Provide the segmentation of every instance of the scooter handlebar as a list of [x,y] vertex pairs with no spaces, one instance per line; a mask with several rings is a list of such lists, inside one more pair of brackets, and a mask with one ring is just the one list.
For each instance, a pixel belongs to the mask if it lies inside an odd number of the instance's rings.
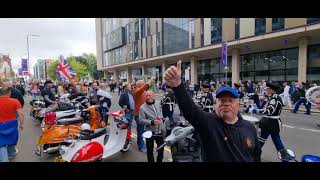
[[192,134],[194,130],[195,129],[191,126],[186,126],[188,127],[177,127],[173,128],[171,133],[165,140],[166,143],[170,145],[187,137],[187,136]]
[[156,147],[156,151],[158,151],[163,148],[169,143],[165,142],[157,148]]

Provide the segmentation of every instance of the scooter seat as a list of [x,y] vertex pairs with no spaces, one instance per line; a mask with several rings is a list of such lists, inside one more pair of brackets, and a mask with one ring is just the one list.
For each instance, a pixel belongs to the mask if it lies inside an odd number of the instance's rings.
[[76,116],[72,118],[66,118],[57,120],[57,125],[70,125],[78,123],[80,123],[84,120],[79,116]]
[[80,134],[80,135],[79,139],[82,140],[90,140],[98,137],[106,133],[107,132],[106,128],[102,128],[98,129],[94,130],[94,131],[93,133],[84,135],[85,134]]

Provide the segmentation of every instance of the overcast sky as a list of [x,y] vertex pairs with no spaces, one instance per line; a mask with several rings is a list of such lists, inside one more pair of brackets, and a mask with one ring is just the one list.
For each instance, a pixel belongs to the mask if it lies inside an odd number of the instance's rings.
[[32,68],[38,59],[45,59],[58,58],[61,53],[65,57],[71,55],[80,55],[83,53],[93,53],[96,55],[95,23],[94,18],[87,19],[83,18],[36,18],[32,19],[28,18],[23,18],[19,19],[15,18],[0,18],[0,53],[5,54],[9,54],[11,58],[14,71],[17,72],[17,70],[21,65],[21,57],[27,58],[27,34],[34,34],[41,35],[38,37],[29,37],[29,45],[31,72],[33,75],[33,70]]

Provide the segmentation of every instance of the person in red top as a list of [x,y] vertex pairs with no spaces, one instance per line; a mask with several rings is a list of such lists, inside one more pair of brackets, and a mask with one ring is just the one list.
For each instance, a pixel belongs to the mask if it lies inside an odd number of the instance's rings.
[[18,124],[17,115],[19,115],[19,122],[20,120],[19,126],[20,130],[22,130],[24,126],[24,115],[21,104],[18,100],[11,98],[10,99],[11,88],[13,87],[8,86],[4,83],[0,81],[0,162],[8,162],[10,157],[12,157],[16,155],[15,145],[17,144],[18,140]]
[[137,142],[139,150],[139,151],[144,152],[146,152],[146,150],[142,135],[144,131],[144,125],[140,123],[139,118],[139,112],[140,107],[144,104],[146,99],[145,96],[145,91],[149,89],[150,83],[154,81],[154,79],[150,79],[147,83],[143,80],[140,80],[136,82],[136,86],[133,90],[134,103],[134,118],[136,122],[137,126]]

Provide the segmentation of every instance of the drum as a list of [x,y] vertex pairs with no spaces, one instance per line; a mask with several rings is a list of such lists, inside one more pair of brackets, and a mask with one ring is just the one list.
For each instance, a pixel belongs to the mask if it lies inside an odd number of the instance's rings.
[[309,88],[306,92],[306,97],[307,101],[309,101],[312,105],[316,105],[316,102],[319,101],[320,101],[320,86],[317,86]]
[[257,134],[259,134],[259,119],[255,117],[246,115],[241,115],[243,119],[249,122],[254,125],[254,126],[256,130]]

